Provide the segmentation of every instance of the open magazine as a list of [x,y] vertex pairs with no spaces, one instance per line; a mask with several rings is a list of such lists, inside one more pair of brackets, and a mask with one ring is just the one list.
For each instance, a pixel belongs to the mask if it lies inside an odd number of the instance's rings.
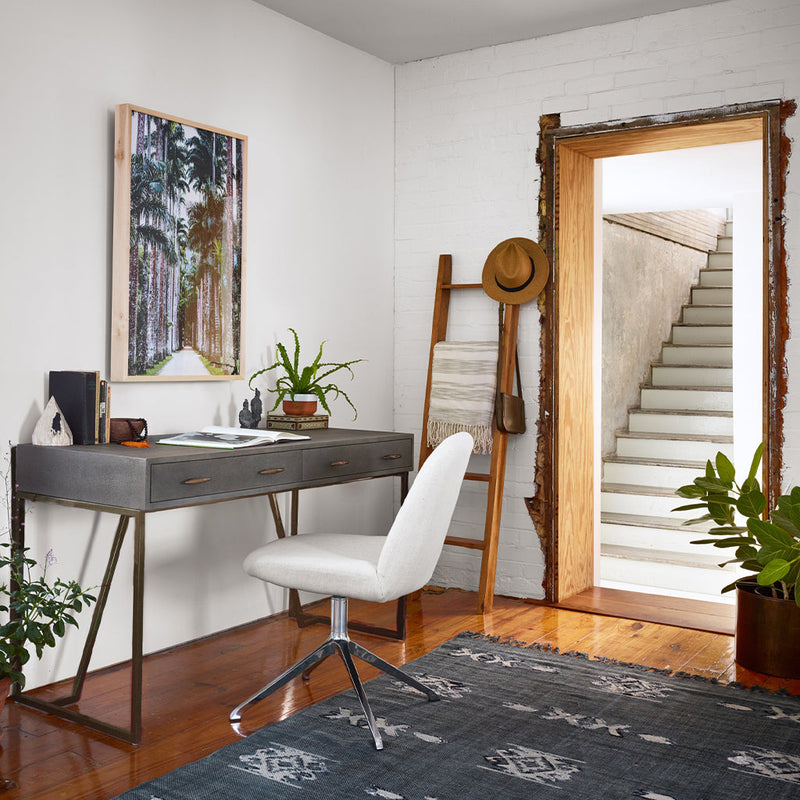
[[158,444],[178,445],[227,449],[234,449],[252,446],[269,444],[281,441],[287,441],[309,439],[309,436],[280,430],[251,429],[217,426],[207,426],[198,431],[183,433],[158,440]]

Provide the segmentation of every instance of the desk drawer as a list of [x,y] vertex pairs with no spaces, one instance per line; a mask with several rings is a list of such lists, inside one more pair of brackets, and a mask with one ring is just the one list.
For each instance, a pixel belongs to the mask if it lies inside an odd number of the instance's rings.
[[347,445],[309,450],[304,453],[303,472],[304,481],[335,479],[348,476],[388,474],[411,469],[413,458],[413,442],[409,439],[383,442],[376,442],[359,445]]
[[210,496],[243,490],[260,489],[268,490],[289,483],[296,483],[301,477],[301,452],[282,452],[278,453],[238,454],[231,458],[194,459],[153,465],[151,469],[150,499],[152,503]]

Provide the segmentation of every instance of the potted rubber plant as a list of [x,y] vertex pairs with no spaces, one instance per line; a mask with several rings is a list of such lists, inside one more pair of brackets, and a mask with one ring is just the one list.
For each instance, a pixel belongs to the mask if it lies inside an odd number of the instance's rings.
[[779,497],[775,507],[766,515],[767,501],[756,478],[764,450],[763,442],[756,448],[747,477],[738,484],[734,466],[722,452],[717,453],[714,462],[708,461],[704,472],[690,484],[679,488],[676,494],[693,502],[679,507],[674,511],[703,510],[705,514],[684,524],[712,521],[707,538],[693,540],[693,544],[711,544],[733,555],[719,566],[736,563],[751,574],[724,587],[723,592],[735,590],[737,594],[736,661],[749,669],[782,677],[800,677],[800,517],[800,486]]
[[65,581],[59,578],[51,579],[48,572],[56,560],[52,550],[48,551],[42,564],[29,557],[27,549],[15,552],[10,539],[12,506],[10,500],[10,469],[7,456],[3,472],[5,513],[5,529],[0,532],[0,611],[2,618],[0,625],[0,710],[4,703],[12,684],[16,683],[23,689],[26,680],[21,668],[31,659],[31,650],[41,659],[45,648],[55,646],[57,638],[63,637],[68,625],[78,626],[76,615],[95,601],[95,597],[82,589],[76,581]]
[[275,369],[282,372],[277,379],[275,388],[267,388],[268,392],[276,395],[275,402],[270,411],[275,410],[283,402],[283,412],[289,415],[314,414],[317,402],[330,414],[327,396],[333,394],[334,398],[343,397],[354,411],[354,419],[357,419],[357,410],[347,393],[334,383],[325,381],[332,375],[342,370],[349,372],[352,380],[354,376],[351,366],[365,359],[358,359],[342,362],[327,362],[322,360],[325,339],[319,346],[316,356],[309,364],[302,366],[300,360],[301,350],[299,337],[295,329],[289,328],[293,336],[294,344],[291,356],[285,345],[279,342],[276,346],[277,356],[274,363],[253,373],[249,380],[250,389],[255,379]]

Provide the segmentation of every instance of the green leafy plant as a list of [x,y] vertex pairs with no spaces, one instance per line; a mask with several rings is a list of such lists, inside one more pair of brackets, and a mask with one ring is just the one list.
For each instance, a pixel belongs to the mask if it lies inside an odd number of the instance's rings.
[[0,626],[0,679],[8,677],[22,688],[26,682],[21,668],[31,659],[31,648],[40,659],[45,648],[54,646],[57,638],[64,636],[67,625],[79,625],[75,615],[95,601],[95,597],[82,589],[76,581],[48,580],[47,570],[56,560],[52,550],[48,551],[42,566],[27,556],[27,550],[14,552],[10,539],[11,522],[10,483],[10,471],[7,457],[3,478],[5,486],[6,528],[0,534],[9,540],[0,542],[0,569],[8,569],[8,582],[0,582],[0,611],[3,620]]
[[346,370],[354,377],[351,366],[365,359],[358,359],[342,362],[322,362],[322,356],[325,339],[320,345],[316,356],[311,364],[300,368],[300,344],[298,334],[293,328],[289,328],[294,337],[294,351],[290,356],[285,345],[277,343],[277,360],[271,365],[256,372],[250,377],[249,384],[251,389],[254,379],[274,369],[282,369],[284,374],[277,379],[275,389],[267,388],[269,392],[277,395],[275,402],[270,410],[274,410],[287,395],[293,400],[297,394],[311,394],[317,397],[323,408],[330,414],[330,409],[326,399],[327,394],[334,394],[336,398],[342,396],[354,411],[354,419],[357,418],[357,410],[347,394],[337,384],[324,382],[327,377],[340,370]]
[[[756,477],[763,453],[763,443],[757,447],[746,479],[740,484],[736,483],[735,467],[723,453],[718,452],[713,463],[707,462],[704,474],[694,479],[693,483],[679,488],[675,493],[694,502],[673,509],[679,511],[704,509],[706,513],[696,519],[688,520],[683,524],[711,521],[715,525],[707,532],[711,538],[694,540],[692,544],[712,544],[717,548],[734,550],[734,557],[722,563],[721,567],[731,563],[740,563],[743,569],[753,573],[759,586],[770,587],[773,597],[792,599],[800,606],[800,592],[797,588],[800,577],[800,487],[793,487],[788,494],[781,495],[766,521],[762,518],[767,507],[767,502]],[[732,590],[737,585],[735,581],[722,589],[723,593]],[[737,514],[744,518],[745,525],[738,524]]]

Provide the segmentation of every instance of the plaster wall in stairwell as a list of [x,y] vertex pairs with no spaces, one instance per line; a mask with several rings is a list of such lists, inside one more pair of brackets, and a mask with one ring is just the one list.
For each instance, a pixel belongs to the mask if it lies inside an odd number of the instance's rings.
[[651,362],[659,357],[663,342],[669,338],[672,323],[679,318],[682,305],[688,302],[690,289],[697,279],[699,270],[706,265],[707,254],[644,232],[604,221],[603,226],[603,273],[602,414],[601,448],[604,456],[615,452],[616,445],[614,434],[617,429],[627,426],[627,409],[639,405],[639,384],[647,378]]

